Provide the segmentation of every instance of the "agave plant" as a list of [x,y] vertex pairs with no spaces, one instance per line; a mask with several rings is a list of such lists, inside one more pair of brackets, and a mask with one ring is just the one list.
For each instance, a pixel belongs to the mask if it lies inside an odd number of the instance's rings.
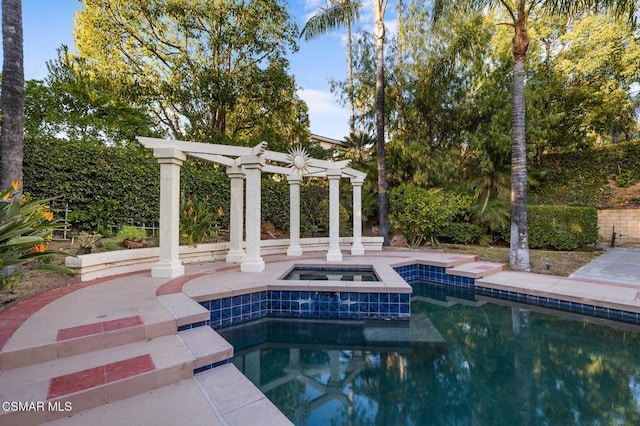
[[[0,288],[4,288],[7,284],[16,282],[16,268],[11,266],[21,265],[54,255],[67,255],[62,252],[48,249],[47,244],[51,239],[55,229],[64,227],[64,223],[55,219],[53,214],[48,205],[50,199],[42,200],[31,200],[26,196],[19,193],[20,182],[13,182],[12,187],[0,193]],[[36,265],[36,269],[42,269],[65,273],[74,273],[70,269],[45,262]]]

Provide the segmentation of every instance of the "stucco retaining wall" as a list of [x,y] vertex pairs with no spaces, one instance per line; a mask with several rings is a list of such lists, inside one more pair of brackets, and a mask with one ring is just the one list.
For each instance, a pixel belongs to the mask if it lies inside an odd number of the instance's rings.
[[615,245],[620,245],[633,243],[640,244],[640,209],[604,209],[598,211],[598,217],[599,235],[604,242],[610,243],[614,226],[615,226],[616,238]]

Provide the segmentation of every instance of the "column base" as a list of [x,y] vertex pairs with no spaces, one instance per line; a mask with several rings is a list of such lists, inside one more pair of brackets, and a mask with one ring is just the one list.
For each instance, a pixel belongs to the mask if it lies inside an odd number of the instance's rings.
[[301,256],[303,253],[301,246],[297,245],[299,246],[289,246],[289,248],[287,250],[287,256]]
[[353,246],[351,249],[351,255],[363,255],[365,254],[365,250],[364,246],[360,245],[362,246]]
[[172,278],[182,276],[185,274],[185,267],[180,263],[163,263],[159,262],[151,268],[151,276],[155,278]]
[[238,251],[229,251],[225,259],[226,263],[241,263],[243,259],[245,254],[244,251],[240,250]]
[[241,272],[260,272],[264,271],[265,267],[265,263],[261,258],[257,259],[251,260],[246,260],[242,262],[240,268]]
[[327,252],[326,259],[326,260],[331,262],[332,261],[338,262],[343,260],[342,254],[341,251],[337,250],[338,251],[331,251]]

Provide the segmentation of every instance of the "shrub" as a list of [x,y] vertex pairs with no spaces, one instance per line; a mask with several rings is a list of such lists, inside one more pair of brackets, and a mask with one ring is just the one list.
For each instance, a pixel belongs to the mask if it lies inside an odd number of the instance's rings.
[[440,235],[450,222],[459,215],[466,216],[464,212],[470,209],[473,200],[468,196],[452,193],[446,193],[440,189],[432,189],[428,190],[417,186],[404,184],[390,190],[390,211],[389,218],[392,226],[401,231],[408,244],[413,247],[420,246],[425,239],[429,239],[437,243],[436,237]]
[[132,226],[123,226],[117,234],[116,237],[119,242],[123,242],[125,240],[134,241],[138,242],[145,241],[147,237],[147,232],[143,229]]
[[449,242],[459,244],[469,244],[480,240],[483,233],[482,227],[473,223],[456,221],[448,223],[440,233],[439,237]]
[[597,210],[593,207],[530,205],[528,209],[529,248],[546,248],[560,250],[572,250],[581,249],[596,244],[598,240]]

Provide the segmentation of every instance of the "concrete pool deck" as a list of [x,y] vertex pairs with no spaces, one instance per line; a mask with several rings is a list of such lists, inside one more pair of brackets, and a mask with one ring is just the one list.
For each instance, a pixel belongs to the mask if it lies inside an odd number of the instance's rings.
[[[325,286],[328,291],[344,290],[348,284],[297,282],[287,284],[277,279],[294,264],[325,263],[323,253],[309,253],[295,259],[281,255],[265,256],[266,270],[260,273],[239,273],[239,266],[220,262],[187,266],[187,275],[176,279],[152,278],[148,271],[74,284],[45,292],[15,305],[0,313],[0,425],[32,425],[44,423],[55,425],[168,424],[197,424],[243,425],[252,424],[277,425],[291,424],[262,393],[231,364],[222,363],[232,356],[233,348],[208,326],[178,331],[178,327],[206,320],[210,314],[197,301],[269,286],[286,289]],[[382,287],[405,292],[407,287],[390,268],[420,262],[446,267],[452,274],[474,278],[485,287],[536,295],[551,295],[558,299],[640,313],[640,262],[635,261],[635,272],[627,268],[625,274],[637,277],[626,282],[608,282],[597,277],[568,278],[504,271],[501,265],[475,261],[475,257],[426,251],[391,250],[359,256],[346,255],[340,265],[370,264],[383,273]],[[634,265],[633,255],[640,260],[640,251],[631,253],[623,248],[622,258],[630,268]],[[194,369],[215,367],[194,375]],[[31,402],[29,406],[18,406],[18,402]],[[356,282],[355,286],[376,285]]]

